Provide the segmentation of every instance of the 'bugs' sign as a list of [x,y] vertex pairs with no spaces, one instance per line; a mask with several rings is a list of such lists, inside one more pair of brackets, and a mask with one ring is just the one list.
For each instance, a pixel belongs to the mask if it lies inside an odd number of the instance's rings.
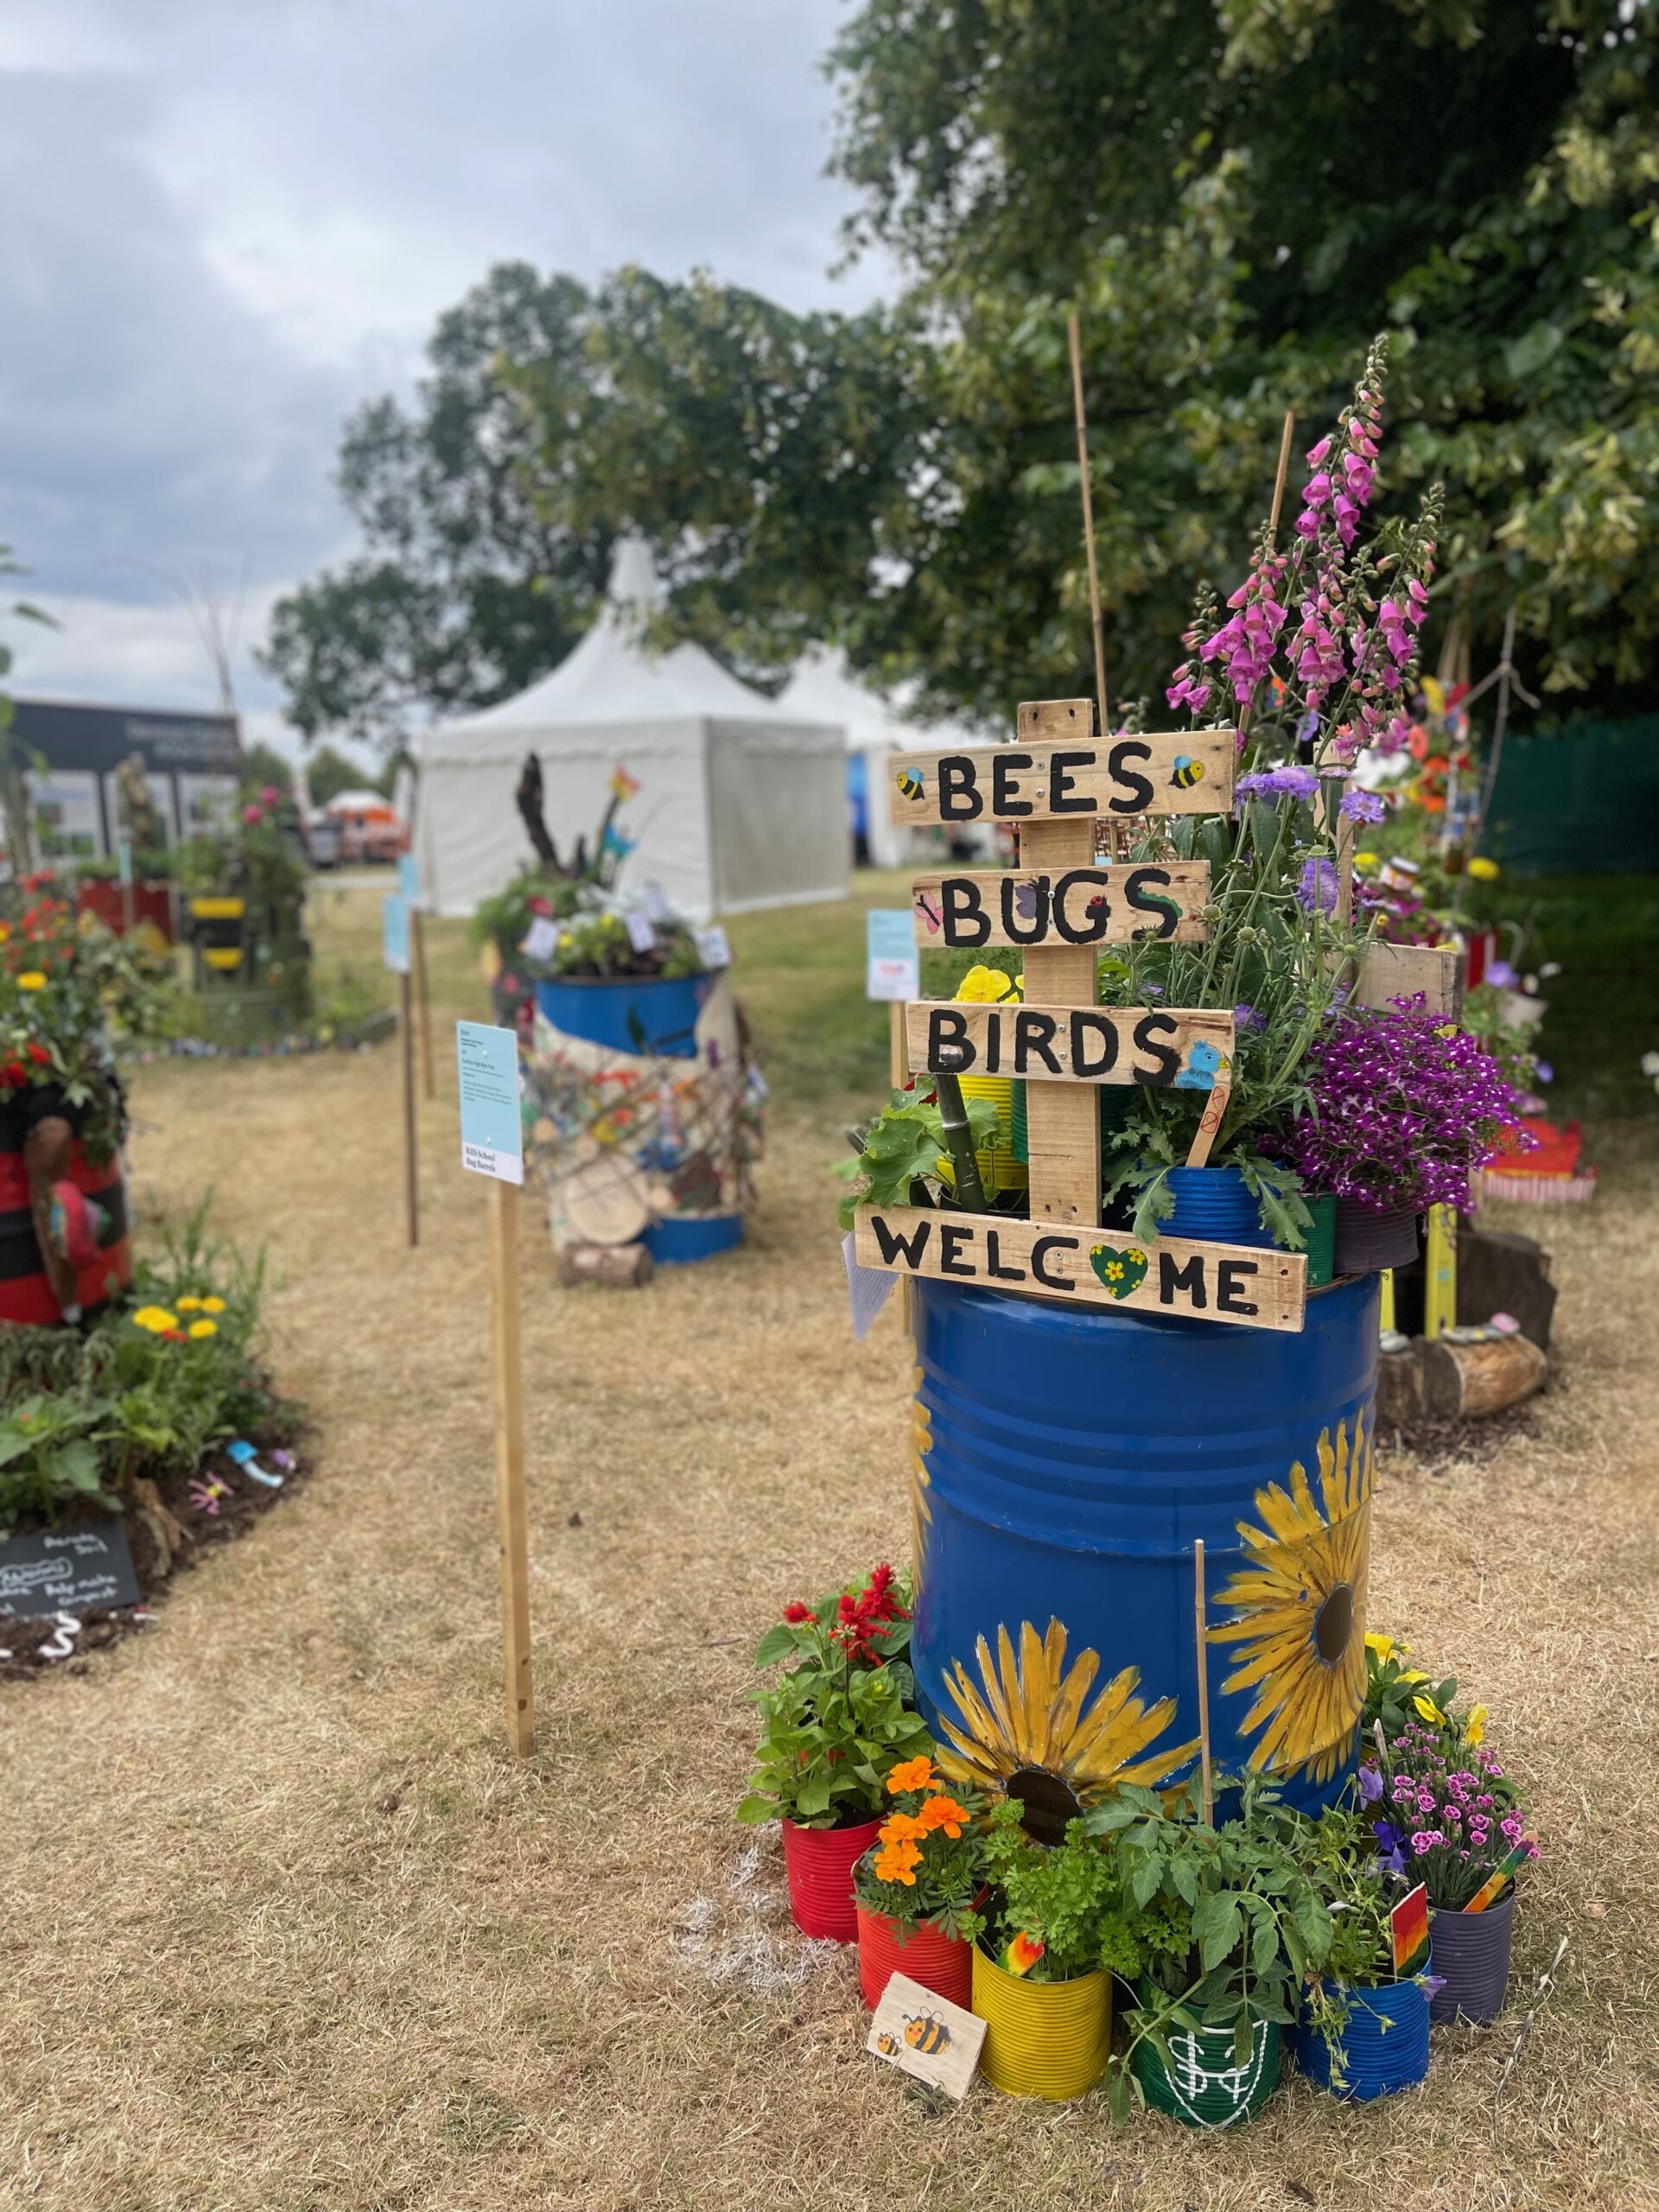
[[1151,938],[1203,941],[1209,932],[1199,914],[1209,899],[1210,875],[1207,861],[1077,867],[1064,870],[928,875],[913,879],[912,901],[918,944],[950,949],[1010,945],[1029,948],[1084,947]]

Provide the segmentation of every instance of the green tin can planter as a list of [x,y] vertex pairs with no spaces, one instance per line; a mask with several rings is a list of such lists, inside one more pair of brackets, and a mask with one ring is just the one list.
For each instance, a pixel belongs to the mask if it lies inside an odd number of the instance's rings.
[[[1281,2033],[1277,2023],[1255,2023],[1249,2056],[1242,2066],[1235,2061],[1233,2030],[1171,2027],[1166,2035],[1172,2066],[1149,2037],[1135,2045],[1131,2063],[1148,2107],[1195,2129],[1218,2130],[1250,2118],[1262,2108],[1281,2078]],[[1138,1993],[1142,2005],[1156,2005],[1158,1993],[1144,1984]]]
[[1306,1234],[1306,1250],[1307,1260],[1306,1287],[1311,1290],[1325,1287],[1334,1279],[1337,1202],[1334,1197],[1309,1195],[1304,1199],[1312,1217]]

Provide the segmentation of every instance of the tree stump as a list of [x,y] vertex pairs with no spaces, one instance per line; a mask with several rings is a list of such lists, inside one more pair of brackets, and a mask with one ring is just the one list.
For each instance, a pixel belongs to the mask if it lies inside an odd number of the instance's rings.
[[1541,1388],[1548,1372],[1547,1355],[1523,1335],[1513,1334],[1467,1344],[1439,1339],[1421,1345],[1422,1399],[1427,1417],[1438,1421],[1482,1418],[1520,1402]]
[[561,1285],[568,1288],[591,1282],[611,1287],[642,1287],[651,1281],[655,1269],[651,1252],[643,1244],[607,1245],[569,1243],[559,1253],[558,1274]]

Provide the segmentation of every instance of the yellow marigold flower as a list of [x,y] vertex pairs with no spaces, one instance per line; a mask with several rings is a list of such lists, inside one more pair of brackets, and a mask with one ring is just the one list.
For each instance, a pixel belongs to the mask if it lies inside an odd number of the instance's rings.
[[1462,1733],[1465,1745],[1471,1749],[1478,1746],[1484,1738],[1485,1723],[1488,1717],[1488,1709],[1483,1705],[1477,1705],[1471,1711],[1464,1726]]
[[30,969],[19,975],[16,980],[20,989],[29,991],[37,991],[46,987],[48,979],[42,971]]
[[924,1790],[933,1785],[934,1779],[931,1758],[926,1756],[920,1756],[894,1767],[888,1777],[887,1788],[890,1794]]
[[1413,1702],[1415,1709],[1424,1719],[1434,1725],[1445,1725],[1445,1716],[1436,1704],[1428,1697],[1420,1694],[1414,1697]]
[[167,1308],[153,1305],[139,1308],[131,1317],[135,1325],[151,1333],[159,1334],[168,1329],[176,1329],[178,1323],[176,1314]]
[[191,1323],[188,1332],[192,1338],[201,1339],[211,1338],[218,1334],[218,1325],[213,1320],[203,1318]]
[[211,1314],[219,1314],[226,1310],[226,1300],[218,1296],[210,1294],[201,1298],[200,1304],[203,1311]]
[[1365,1647],[1381,1661],[1387,1661],[1394,1652],[1395,1647],[1394,1639],[1387,1635],[1374,1631],[1366,1631],[1364,1637]]
[[203,1305],[203,1299],[194,1295],[184,1295],[177,1298],[174,1303],[180,1313],[200,1310]]
[[1497,880],[1500,874],[1499,865],[1491,859],[1482,856],[1477,856],[1467,861],[1467,873],[1477,880],[1485,881]]

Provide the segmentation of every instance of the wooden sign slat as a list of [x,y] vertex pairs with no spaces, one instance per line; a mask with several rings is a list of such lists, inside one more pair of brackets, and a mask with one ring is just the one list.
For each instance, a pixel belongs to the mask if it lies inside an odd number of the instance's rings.
[[960,2102],[972,2085],[987,2029],[987,2021],[897,1972],[891,1976],[870,2023],[865,2050]]
[[[1093,1226],[1101,1219],[1103,1179],[1100,1155],[1099,1091],[1093,1084],[1041,1085],[1027,1092],[1029,1209],[1034,1216]],[[1025,954],[1025,988],[1042,1001],[1088,1008],[1098,1000],[1098,954],[1092,944],[1077,945],[1058,939],[1049,946],[1033,945]],[[1094,830],[1090,821],[1051,820],[1027,823],[1020,830],[1020,859],[1033,870],[1056,872],[1062,883],[1069,872],[1092,861]]]
[[1140,816],[1158,817],[1230,811],[1233,804],[1236,741],[1230,729],[1122,734],[1103,741],[1090,736],[1064,743],[1024,743],[948,752],[925,750],[894,754],[887,765],[890,819],[899,827],[957,826],[976,822],[1021,823],[1044,819],[1125,820]]
[[1456,947],[1398,945],[1377,939],[1366,947],[1354,993],[1355,1002],[1363,1007],[1392,1010],[1394,999],[1425,994],[1425,1011],[1458,1020],[1461,1014],[1462,995],[1459,956]]
[[907,1275],[969,1283],[1081,1305],[1116,1306],[1289,1332],[1300,1330],[1305,1314],[1306,1255],[1160,1236],[1143,1243],[1127,1233],[1050,1220],[925,1209],[859,1207],[855,1217],[855,1255],[859,1264]]
[[1236,1042],[1234,1016],[1217,1010],[1153,1007],[1112,1007],[1033,1003],[1028,1000],[994,1004],[958,1001],[910,1001],[906,1009],[908,1071],[1007,1077],[1024,1080],[1208,1090],[1230,1069]]
[[[1210,869],[1205,861],[1054,864],[1039,858],[1036,842],[1041,833],[1065,830],[1075,838],[1093,836],[1088,828],[1048,822],[1028,824],[1022,836],[1026,864],[1014,871],[925,874],[912,882],[917,944],[925,948],[971,949],[1007,944],[1028,950],[1087,948],[1133,941],[1141,936],[1203,943],[1209,927],[1197,917],[1210,898]],[[1042,987],[1046,1001],[1058,1002],[1071,996],[1069,989],[1052,980]],[[1094,1003],[1091,967],[1088,995],[1071,1002]],[[1028,966],[1027,988],[1035,988]]]

